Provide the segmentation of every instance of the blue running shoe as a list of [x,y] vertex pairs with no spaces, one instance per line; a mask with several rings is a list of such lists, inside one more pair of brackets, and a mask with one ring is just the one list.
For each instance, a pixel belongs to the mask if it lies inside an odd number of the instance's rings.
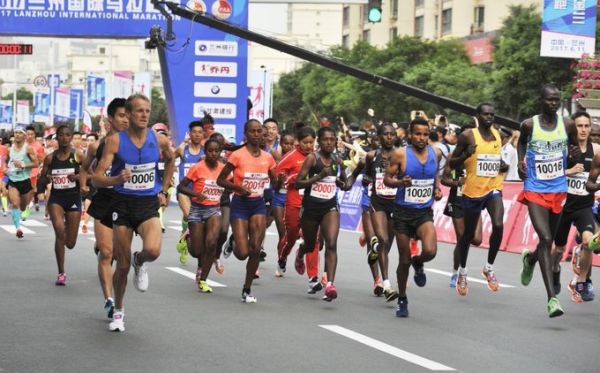
[[424,270],[424,266],[423,264],[417,265],[415,261],[414,262],[413,260],[412,265],[414,269],[414,280],[416,285],[420,287],[424,287],[426,284],[426,276]]
[[583,301],[587,302],[592,301],[595,299],[595,295],[593,285],[591,279],[590,279],[586,281],[585,286],[584,292],[581,294],[582,298]]
[[409,316],[408,306],[408,302],[406,298],[404,299],[399,299],[398,301],[396,313],[396,317],[400,317],[405,318]]
[[104,305],[104,311],[106,312],[107,316],[107,318],[112,319],[113,317],[115,305],[114,300],[111,298],[107,298]]
[[456,286],[457,279],[458,275],[457,273],[453,273],[450,280],[449,287],[451,288],[455,288]]

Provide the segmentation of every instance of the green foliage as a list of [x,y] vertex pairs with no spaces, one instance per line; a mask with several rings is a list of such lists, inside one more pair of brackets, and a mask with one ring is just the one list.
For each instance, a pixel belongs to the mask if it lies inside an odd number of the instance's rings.
[[[538,110],[539,87],[544,83],[553,82],[563,89],[566,98],[570,95],[569,84],[573,76],[570,59],[539,58],[541,25],[541,17],[533,7],[514,6],[500,31],[501,36],[498,40],[493,64],[483,65],[471,65],[461,42],[450,40],[434,42],[412,37],[399,37],[394,39],[383,49],[378,49],[361,40],[351,48],[336,47],[328,51],[332,57],[352,66],[474,106],[483,101],[490,101],[496,104],[496,113],[518,119],[530,116]],[[281,77],[274,90],[274,115],[282,122],[290,124],[296,121],[304,121],[315,125],[318,117],[325,116],[331,119],[342,115],[347,122],[367,120],[367,108],[374,108],[377,118],[389,121],[409,121],[410,110],[423,110],[430,114],[438,113],[447,115],[452,123],[462,124],[472,119],[465,115],[456,113],[412,97],[325,68],[314,64],[306,63],[299,69]]]
[[153,87],[151,93],[151,111],[150,115],[149,124],[152,125],[156,123],[163,123],[169,125],[168,112],[165,100],[162,93],[160,89]]

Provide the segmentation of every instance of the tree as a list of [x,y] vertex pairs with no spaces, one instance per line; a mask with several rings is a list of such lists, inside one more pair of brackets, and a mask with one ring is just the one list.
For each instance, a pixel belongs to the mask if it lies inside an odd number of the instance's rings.
[[169,125],[168,112],[164,98],[162,93],[160,89],[153,87],[151,91],[151,111],[150,115],[149,122],[152,125],[156,123],[164,123]]
[[[22,87],[17,90],[16,95],[17,100],[29,100],[31,104],[33,100],[33,93],[28,90],[27,88],[23,87]],[[2,97],[3,100],[12,100],[13,98],[13,92],[10,93]]]
[[554,83],[565,93],[565,97],[570,96],[570,85],[573,75],[571,67],[572,59],[540,57],[541,27],[542,20],[535,7],[511,6],[509,16],[504,22],[500,32],[500,37],[496,43],[492,74],[492,101],[495,105],[497,113],[521,120],[537,113],[539,109],[540,88],[545,83]]

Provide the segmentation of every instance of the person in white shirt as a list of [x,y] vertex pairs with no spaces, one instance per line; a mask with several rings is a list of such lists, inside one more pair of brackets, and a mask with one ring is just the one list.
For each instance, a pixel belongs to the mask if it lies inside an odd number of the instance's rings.
[[501,126],[500,131],[502,139],[502,144],[503,144],[501,153],[502,155],[502,159],[508,166],[508,170],[505,176],[505,181],[520,181],[518,174],[518,156],[517,151],[511,141],[512,137],[512,131]]

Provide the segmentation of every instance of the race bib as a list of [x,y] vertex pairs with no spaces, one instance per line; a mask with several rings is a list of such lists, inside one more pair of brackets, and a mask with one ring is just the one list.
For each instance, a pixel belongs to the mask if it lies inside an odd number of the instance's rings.
[[549,155],[539,154],[535,155],[535,165],[536,175],[537,179],[542,180],[550,180],[555,179],[559,177],[564,176],[563,157],[562,153],[547,154]]
[[18,173],[22,171],[24,169],[21,167],[17,167],[15,162],[21,162],[22,165],[23,160],[18,158],[14,158],[14,159],[9,160],[8,164],[7,173],[10,175]]
[[219,186],[214,180],[205,180],[205,183],[203,188],[202,193],[206,198],[207,201],[214,202],[220,202],[221,195],[223,194],[224,188]]
[[71,189],[76,187],[76,181],[69,180],[68,175],[75,175],[75,168],[70,168],[68,169],[52,169],[51,173],[53,188],[59,190],[67,189]]
[[260,197],[264,195],[264,190],[270,187],[270,182],[269,177],[267,173],[255,173],[247,172],[244,174],[244,178],[242,182],[242,186],[252,191],[250,197]]
[[499,174],[500,166],[501,156],[496,154],[478,154],[476,162],[476,175],[482,177],[495,177]]
[[581,196],[586,196],[590,194],[586,189],[585,185],[587,181],[589,176],[589,172],[581,172],[567,177],[568,194],[576,195]]
[[310,196],[320,199],[329,200],[333,198],[336,194],[337,189],[336,182],[336,176],[328,176],[312,184]]
[[131,170],[132,174],[131,179],[123,184],[125,189],[141,191],[139,190],[152,190],[155,186],[155,162],[150,163],[135,165],[126,164],[125,169]]
[[384,177],[384,173],[377,173],[376,176],[375,185],[375,189],[376,193],[378,196],[387,197],[392,197],[396,195],[397,189],[395,188],[391,188],[386,186],[383,181]]
[[421,204],[430,201],[433,196],[433,191],[434,179],[420,179],[414,180],[413,178],[412,182],[412,186],[405,188],[405,202],[410,203],[417,204]]

